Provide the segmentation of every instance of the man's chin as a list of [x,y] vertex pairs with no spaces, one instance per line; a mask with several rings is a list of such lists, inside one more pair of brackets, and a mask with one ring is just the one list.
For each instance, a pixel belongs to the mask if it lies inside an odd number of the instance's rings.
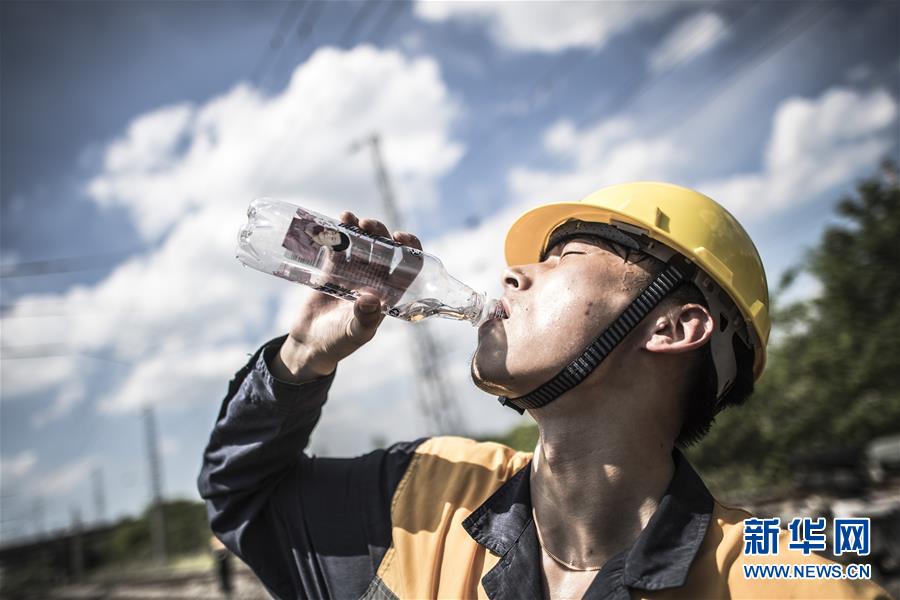
[[470,375],[474,384],[480,389],[491,395],[502,396],[508,396],[516,394],[505,384],[504,379],[509,377],[508,372],[503,368],[503,373],[492,373],[490,369],[483,368],[473,357],[470,371]]
[[497,396],[509,396],[511,392],[502,386],[494,384],[493,383],[477,379],[473,376],[473,381],[476,387],[489,394]]

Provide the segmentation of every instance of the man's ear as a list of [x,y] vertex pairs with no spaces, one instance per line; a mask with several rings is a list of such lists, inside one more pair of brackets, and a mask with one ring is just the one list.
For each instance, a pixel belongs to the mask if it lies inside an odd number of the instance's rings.
[[685,304],[671,308],[666,314],[657,317],[651,334],[643,347],[651,352],[666,353],[680,353],[689,352],[699,348],[709,341],[715,329],[714,319],[706,308],[698,304]]

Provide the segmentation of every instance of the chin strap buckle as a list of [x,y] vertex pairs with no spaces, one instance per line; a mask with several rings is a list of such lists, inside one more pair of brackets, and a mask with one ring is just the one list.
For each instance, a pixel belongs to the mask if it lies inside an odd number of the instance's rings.
[[520,414],[524,414],[524,409],[511,402],[509,398],[504,396],[499,396],[498,399],[499,403],[503,406],[511,408]]

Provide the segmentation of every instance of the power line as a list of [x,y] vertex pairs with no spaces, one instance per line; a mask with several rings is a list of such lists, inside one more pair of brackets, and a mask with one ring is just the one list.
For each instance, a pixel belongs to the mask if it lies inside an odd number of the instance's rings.
[[375,41],[380,39],[387,34],[394,25],[404,8],[408,7],[408,3],[404,0],[393,0],[388,3],[388,8],[382,12],[381,16],[373,26],[368,38]]
[[[290,0],[287,4],[270,37],[267,47],[261,54],[249,77],[256,85],[261,86],[271,70],[271,66],[281,53],[285,41],[298,19],[297,31],[308,35],[312,24],[318,19],[325,3],[317,0]],[[34,276],[67,273],[107,268],[115,264],[124,257],[136,253],[146,251],[152,247],[145,245],[122,251],[65,257],[0,266],[0,278]],[[314,6],[309,10],[303,11],[310,2]]]
[[[71,312],[72,311],[37,314],[6,314],[0,313],[0,321],[6,321],[19,319],[38,318],[73,317],[82,317],[90,315],[101,315],[108,316],[110,312],[99,309],[93,311]],[[123,308],[111,309],[124,312],[129,309]],[[129,315],[134,315],[141,314],[129,310]],[[29,303],[22,303],[22,306],[27,306]],[[17,305],[6,305],[10,307],[14,307]]]
[[[804,36],[807,32],[840,4],[836,1],[828,1],[826,10],[820,10],[818,1],[799,17],[785,25],[775,36],[765,43],[758,46],[754,52],[748,57],[743,58],[736,63],[743,66],[739,69],[729,69],[725,85],[721,85],[709,96],[707,101],[703,104],[691,102],[687,113],[680,112],[679,127],[682,127],[696,115],[700,109],[710,104],[731,88],[737,82],[781,51],[789,44]],[[671,122],[675,115],[675,110],[662,119],[662,123]],[[705,94],[698,94],[694,97],[701,97]]]
[[123,365],[134,366],[135,363],[120,360],[112,358],[71,349],[61,348],[52,344],[38,344],[36,345],[8,346],[0,348],[0,359],[5,360],[21,360],[51,358],[69,356],[97,360]]
[[[566,79],[575,73],[600,51],[595,48],[573,59],[569,59],[561,65],[554,65],[538,78],[525,95],[530,103],[534,103],[542,94],[545,98]],[[646,70],[642,71],[643,75],[604,105],[615,107],[629,105],[659,81],[695,58],[685,54],[683,58],[664,70],[650,76]],[[519,121],[519,117],[512,116],[487,129],[474,142],[475,149],[466,155],[465,160],[471,162],[506,136],[510,127]],[[740,13],[729,22],[728,27],[732,28],[752,10],[760,2],[756,0],[750,7]],[[682,43],[685,47],[696,40],[705,31],[697,31]],[[726,0],[717,0],[716,4],[720,5]],[[582,117],[582,123],[591,117]],[[593,110],[589,115],[599,111]]]
[[[263,52],[251,72],[250,79],[258,86],[262,85],[271,71],[272,67],[283,53],[285,43],[293,30],[301,45],[306,41],[323,12],[326,2],[317,0],[293,0],[288,2],[271,35],[267,47]],[[89,255],[66,257],[0,266],[0,278],[33,276],[68,273],[106,268],[114,265],[125,256],[147,250],[149,246],[141,246],[130,250]],[[349,40],[362,25],[380,3],[375,0],[367,0],[361,3],[341,37],[343,41]],[[381,26],[390,26],[398,11],[392,5],[377,23]],[[390,4],[403,5],[402,1]]]
[[298,1],[291,0],[287,4],[270,37],[267,47],[261,54],[251,73],[250,80],[259,86],[264,82],[275,60],[268,60],[272,56],[277,58],[283,48],[287,32],[293,29],[293,22],[301,15],[307,2],[302,0]]
[[324,8],[325,2],[312,0],[313,4],[305,19],[298,24],[295,30],[295,34],[299,43],[303,44],[313,32],[316,24],[320,17]]
[[[664,124],[673,122],[677,117],[680,128],[697,114],[700,109],[708,105],[743,77],[782,49],[792,41],[802,36],[814,25],[837,6],[837,2],[828,2],[828,8],[824,11],[819,11],[815,5],[795,20],[791,21],[775,34],[764,41],[750,54],[742,56],[727,70],[729,74],[726,78],[727,84],[721,87],[708,96],[702,90],[693,97],[705,97],[709,99],[704,103],[691,102],[689,111],[685,117],[682,108],[675,108],[658,121]],[[685,62],[689,62],[693,58],[685,57],[671,68],[652,77],[641,77],[623,94],[616,98],[615,105],[632,105],[634,101]],[[758,6],[762,6],[762,2],[757,0],[752,6],[737,14],[729,23],[729,29],[749,14]],[[589,120],[590,116],[580,120],[584,123]],[[749,67],[743,66],[753,60]],[[702,33],[697,31],[694,37]],[[693,38],[684,43],[690,43]],[[596,114],[596,110],[589,114]]]
[[362,0],[361,4],[355,12],[348,25],[339,39],[340,45],[349,45],[350,40],[355,36],[362,23],[369,17],[371,13],[380,3],[375,0]]
[[[376,0],[363,0],[352,16],[349,23],[338,39],[342,45],[347,45],[350,41],[362,27],[364,22],[371,17],[373,10],[381,3]],[[287,143],[282,143],[278,149],[273,152],[273,159],[263,164],[257,177],[260,189],[264,194],[274,175],[280,172],[286,160],[285,156]],[[290,127],[285,127],[284,134],[288,141],[292,138],[292,132]],[[378,23],[382,24],[385,20],[390,26],[392,19],[397,16],[387,18],[383,16]],[[390,13],[396,11],[386,11]],[[318,20],[319,15],[315,15]]]
[[[298,49],[303,48],[314,31],[315,26],[321,16],[325,6],[325,1],[309,0],[305,1],[311,2],[311,6],[296,25],[293,36]],[[274,70],[277,73],[283,72],[285,62],[290,60],[291,51],[286,51],[279,54]]]
[[[136,366],[140,363],[88,352],[73,348],[61,347],[55,344],[35,344],[31,345],[6,346],[0,347],[0,360],[35,359],[71,356],[108,362],[128,366]],[[176,355],[180,353],[193,351],[211,346],[211,342],[202,342],[172,349],[164,352],[155,352],[163,347],[163,343],[149,346],[142,351],[143,356],[153,353],[153,357],[162,357]]]
[[[623,88],[622,93],[615,95],[610,101],[606,103],[604,108],[631,105],[639,98],[665,79],[669,77],[683,66],[695,60],[696,56],[686,52],[681,52],[682,57],[668,68],[655,73],[651,76],[644,75],[633,82],[631,86]],[[730,19],[723,31],[732,30],[747,16],[760,6],[762,0],[755,0],[751,2],[747,2],[748,6]],[[677,48],[676,52],[688,48],[704,34],[707,30],[697,30]],[[594,108],[578,119],[581,126],[594,119],[601,110]],[[720,38],[725,33],[719,33]],[[719,0],[720,4],[725,0]]]
[[142,246],[126,250],[85,255],[57,258],[45,260],[14,263],[0,267],[0,278],[22,277],[66,273],[104,268],[111,266],[123,257],[128,255],[147,250],[149,246]]

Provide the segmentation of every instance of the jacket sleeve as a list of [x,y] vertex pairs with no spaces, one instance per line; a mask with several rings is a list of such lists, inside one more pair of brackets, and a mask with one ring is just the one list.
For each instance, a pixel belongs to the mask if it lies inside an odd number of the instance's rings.
[[211,529],[227,547],[249,565],[274,596],[281,598],[356,598],[364,594],[391,542],[390,502],[420,440],[399,444],[352,459],[314,458],[303,452],[319,418],[335,373],[299,385],[276,380],[267,366],[287,336],[281,336],[263,345],[230,383],[203,458],[197,487],[206,502]]

